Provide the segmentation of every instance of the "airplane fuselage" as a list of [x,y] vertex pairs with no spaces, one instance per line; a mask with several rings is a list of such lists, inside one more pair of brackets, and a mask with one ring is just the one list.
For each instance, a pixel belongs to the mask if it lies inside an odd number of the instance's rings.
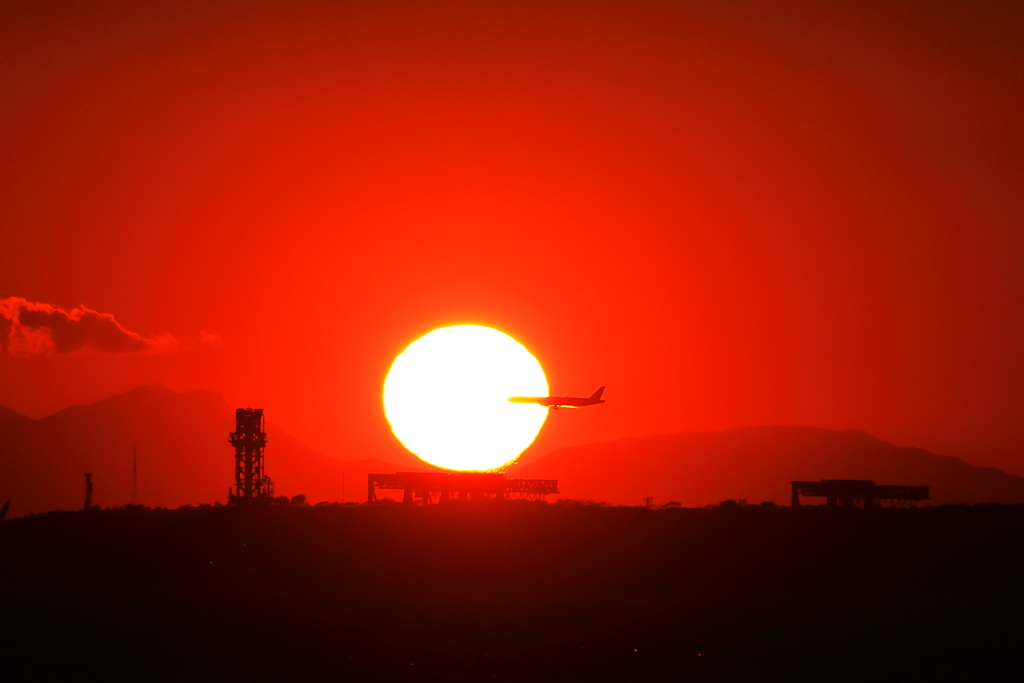
[[605,387],[602,387],[590,397],[535,397],[519,396],[511,397],[507,400],[513,403],[534,404],[554,409],[567,408],[571,408],[576,409],[592,405],[600,404],[606,402],[600,398]]

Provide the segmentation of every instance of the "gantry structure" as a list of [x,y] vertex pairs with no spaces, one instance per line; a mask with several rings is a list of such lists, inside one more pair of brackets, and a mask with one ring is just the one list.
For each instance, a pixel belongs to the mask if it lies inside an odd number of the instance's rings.
[[377,501],[377,489],[404,490],[402,503],[427,505],[456,501],[479,500],[539,500],[549,494],[557,494],[557,480],[521,479],[506,479],[501,473],[469,472],[401,472],[393,474],[368,474],[367,489],[367,502]]

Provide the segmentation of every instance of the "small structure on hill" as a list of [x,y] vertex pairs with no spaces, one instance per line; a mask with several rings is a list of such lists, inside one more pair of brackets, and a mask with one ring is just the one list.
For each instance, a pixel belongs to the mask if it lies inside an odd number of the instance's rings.
[[876,485],[872,480],[821,480],[816,482],[806,481],[792,481],[792,508],[801,507],[800,496],[817,497],[824,497],[828,506],[836,505],[869,507],[881,505],[894,505],[919,501],[929,500],[929,486]]
[[270,501],[274,496],[273,482],[264,472],[264,450],[267,440],[264,425],[263,409],[239,408],[236,412],[236,431],[229,433],[229,441],[235,449],[235,485],[228,492],[228,502],[234,504],[259,500]]
[[545,495],[558,493],[557,480],[507,479],[499,473],[449,471],[451,472],[401,472],[394,474],[368,474],[367,502],[377,501],[376,489],[404,490],[403,503],[414,504],[418,501],[425,505],[452,501],[508,499],[541,500]]

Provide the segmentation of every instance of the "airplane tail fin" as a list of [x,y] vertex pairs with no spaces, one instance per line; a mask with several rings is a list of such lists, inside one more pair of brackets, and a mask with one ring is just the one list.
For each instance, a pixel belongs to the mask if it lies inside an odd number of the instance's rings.
[[595,400],[600,400],[604,390],[605,390],[605,386],[601,386],[590,398],[590,399]]

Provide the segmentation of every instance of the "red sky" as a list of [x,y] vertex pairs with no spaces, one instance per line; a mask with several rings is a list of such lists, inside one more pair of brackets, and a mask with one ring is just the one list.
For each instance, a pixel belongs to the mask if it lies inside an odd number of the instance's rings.
[[[92,350],[0,353],[0,403],[36,417],[148,383],[220,391],[233,404],[265,407],[272,421],[323,451],[344,457],[386,457],[397,449],[378,400],[384,376],[396,352],[434,327],[462,323],[489,324],[515,336],[539,357],[557,394],[588,394],[605,383],[607,404],[597,409],[552,415],[535,450],[627,436],[763,424],[859,427],[890,441],[1024,473],[1024,6],[1018,3],[862,2],[385,3],[243,2],[58,3],[4,2],[0,13],[0,294],[72,311],[100,326],[116,323],[136,336],[116,354]],[[158,352],[134,350],[152,339]]]

